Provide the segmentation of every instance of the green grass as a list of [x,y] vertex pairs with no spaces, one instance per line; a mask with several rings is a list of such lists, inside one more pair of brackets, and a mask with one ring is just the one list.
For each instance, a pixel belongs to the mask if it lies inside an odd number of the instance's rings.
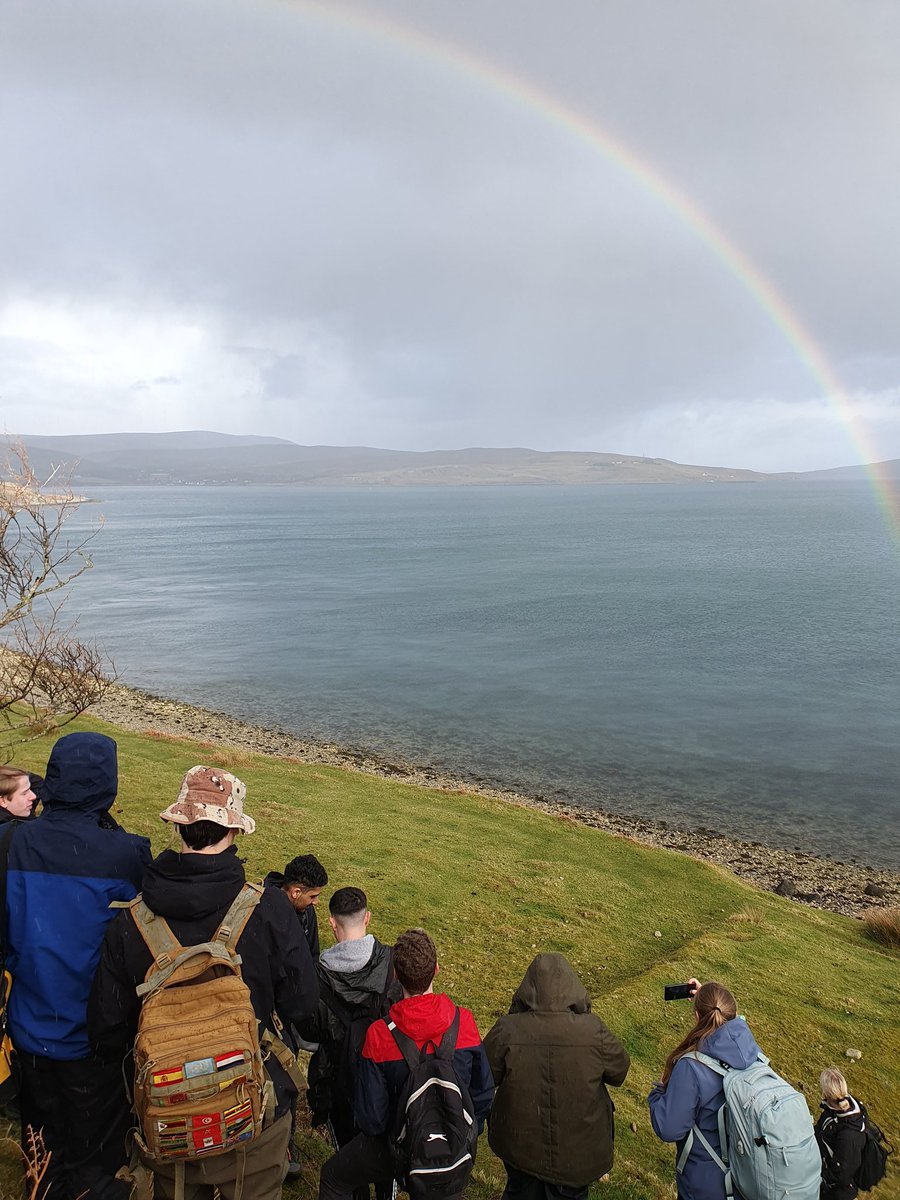
[[[722,870],[523,807],[461,791],[441,792],[334,768],[315,766],[159,737],[130,734],[84,719],[78,727],[109,731],[119,742],[121,821],[128,829],[151,836],[156,852],[166,847],[169,836],[157,813],[175,798],[183,771],[200,761],[234,770],[248,785],[247,811],[258,820],[257,833],[238,844],[253,879],[302,852],[315,852],[326,865],[333,887],[354,883],[366,890],[373,914],[372,931],[387,943],[410,925],[427,927],[439,947],[440,987],[474,1011],[483,1033],[503,1013],[531,958],[542,949],[566,953],[593,998],[594,1009],[624,1041],[634,1061],[627,1082],[617,1093],[616,1163],[609,1180],[595,1185],[591,1195],[616,1200],[641,1200],[674,1195],[673,1149],[658,1142],[649,1126],[644,1099],[669,1049],[681,1039],[691,1019],[689,1004],[662,1003],[663,985],[693,976],[720,979],[733,990],[761,1045],[783,1076],[802,1086],[815,1112],[818,1074],[825,1065],[838,1064],[895,1144],[900,1145],[900,953],[869,939],[861,922],[811,909],[751,888]],[[483,1140],[469,1195],[476,1200],[500,1195],[503,1171]],[[315,1196],[318,1163],[328,1154],[324,1144],[308,1130],[300,1138],[311,1168],[286,1194],[299,1200]],[[41,770],[50,746],[36,743],[18,764]],[[877,1193],[880,1200],[900,1199],[897,1165]],[[848,1046],[863,1051],[858,1064],[844,1058]],[[326,922],[321,921],[324,945],[331,935]]]

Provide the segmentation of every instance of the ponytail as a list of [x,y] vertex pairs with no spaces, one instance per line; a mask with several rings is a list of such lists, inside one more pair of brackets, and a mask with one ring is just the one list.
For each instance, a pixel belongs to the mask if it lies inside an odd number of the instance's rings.
[[679,1058],[696,1050],[701,1042],[729,1020],[734,1019],[737,1013],[734,997],[728,989],[716,982],[708,982],[703,984],[696,993],[694,1003],[697,1021],[686,1036],[667,1057],[662,1075],[663,1087],[667,1084],[675,1064]]
[[833,1067],[824,1069],[820,1075],[820,1089],[824,1100],[833,1109],[844,1112],[850,1108],[849,1094],[846,1080],[839,1069]]

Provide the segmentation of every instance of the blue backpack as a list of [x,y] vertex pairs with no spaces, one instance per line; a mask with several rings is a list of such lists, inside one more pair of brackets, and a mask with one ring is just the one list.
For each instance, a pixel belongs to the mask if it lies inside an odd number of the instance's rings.
[[725,1101],[718,1113],[719,1147],[718,1153],[696,1124],[689,1133],[676,1167],[681,1173],[696,1138],[724,1173],[726,1197],[730,1200],[736,1191],[746,1200],[818,1200],[821,1182],[821,1160],[810,1114],[805,1099],[770,1067],[768,1058],[762,1055],[745,1070],[732,1068],[700,1052],[687,1054],[723,1077]]

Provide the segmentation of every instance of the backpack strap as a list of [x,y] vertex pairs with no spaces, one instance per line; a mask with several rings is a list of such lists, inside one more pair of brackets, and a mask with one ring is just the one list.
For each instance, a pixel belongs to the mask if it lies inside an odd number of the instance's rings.
[[[726,1198],[730,1200],[734,1194],[732,1174],[729,1163],[729,1151],[726,1118],[727,1103],[723,1103],[717,1111],[717,1120],[720,1152],[715,1150],[698,1125],[694,1124],[688,1134],[676,1164],[676,1170],[678,1174],[682,1173],[692,1150],[695,1139],[702,1145],[711,1159],[723,1173]],[[698,1061],[724,1078],[732,1069],[712,1057],[695,1050],[683,1056]]]
[[420,1051],[413,1039],[400,1030],[392,1020],[385,1022],[409,1069],[411,1071],[422,1061],[430,1046],[434,1047],[435,1057],[443,1059],[451,1058],[457,1043],[460,1020],[460,1009],[456,1007],[452,1021],[438,1045],[431,1041],[426,1041]]
[[724,1078],[731,1068],[722,1063],[718,1060],[696,1050],[683,1056],[700,1062]]
[[307,1080],[297,1063],[297,1056],[271,1028],[265,1027],[260,1038],[260,1046],[264,1063],[270,1055],[275,1058],[283,1070],[289,1077],[299,1093],[303,1091],[307,1084]]
[[386,1025],[400,1051],[409,1071],[413,1070],[421,1060],[421,1053],[414,1040],[410,1038],[398,1028],[393,1020],[385,1020]]
[[145,981],[136,988],[137,995],[142,998],[164,986],[175,972],[183,967],[192,960],[196,960],[191,971],[182,971],[181,983],[185,983],[203,974],[213,965],[222,965],[239,975],[241,957],[233,953],[219,943],[209,942],[185,947],[162,966],[157,968],[152,964]]
[[262,889],[257,885],[245,884],[229,908],[210,942],[184,947],[176,938],[164,918],[152,912],[139,896],[129,907],[134,921],[154,960],[143,983],[136,988],[138,996],[145,997],[165,984],[174,972],[192,959],[198,959],[195,974],[203,974],[210,958],[230,967],[240,966],[241,958],[235,951],[235,947],[262,895]]
[[[139,895],[127,905],[137,928],[151,953],[157,967],[165,967],[185,948],[175,937],[165,919],[151,910]],[[229,908],[211,940],[217,942],[233,951],[251,915],[262,895],[262,888],[257,885],[246,883]]]
[[448,1028],[445,1032],[440,1043],[435,1052],[436,1056],[441,1059],[451,1059],[457,1045],[460,1022],[460,1009],[456,1006],[453,1020]]
[[165,919],[152,911],[143,900],[140,894],[128,906],[133,920],[153,958],[155,967],[163,968],[169,965],[183,948],[172,932]]
[[245,883],[228,910],[211,940],[215,943],[220,943],[233,952],[252,914],[262,897],[263,889],[260,885]]
[[732,1173],[728,1162],[727,1143],[727,1135],[725,1129],[725,1104],[718,1111],[718,1119],[720,1146],[723,1150],[723,1154],[717,1153],[698,1125],[694,1124],[688,1134],[676,1163],[676,1172],[680,1175],[683,1171],[694,1146],[695,1138],[705,1149],[710,1158],[719,1168],[723,1172],[725,1193],[727,1200],[732,1200],[734,1193]]

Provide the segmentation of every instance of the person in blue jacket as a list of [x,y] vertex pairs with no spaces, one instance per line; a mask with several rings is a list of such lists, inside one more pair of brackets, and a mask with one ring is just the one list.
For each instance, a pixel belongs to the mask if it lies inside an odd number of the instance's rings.
[[[660,1082],[655,1085],[648,1098],[652,1126],[660,1140],[676,1143],[676,1162],[680,1159],[687,1137],[696,1124],[714,1149],[719,1152],[718,1113],[725,1100],[722,1076],[701,1062],[686,1056],[697,1050],[735,1069],[745,1069],[756,1061],[761,1051],[744,1019],[738,1016],[734,997],[728,989],[715,981],[700,985],[692,979],[695,986],[694,1005],[695,1024],[687,1035],[668,1056]],[[694,1138],[686,1160],[677,1176],[678,1200],[725,1200],[725,1175],[698,1138]],[[735,1200],[742,1200],[735,1190]]]
[[125,1185],[114,1185],[112,1177],[125,1160],[125,1134],[130,1123],[120,1061],[105,1061],[92,1053],[87,1030],[87,1004],[107,925],[117,911],[109,904],[134,899],[151,856],[149,840],[120,830],[107,815],[118,791],[116,742],[97,733],[72,733],[57,740],[47,765],[43,813],[18,827],[9,850],[7,882],[7,965],[14,977],[8,1009],[9,1029],[21,1068],[20,1104],[25,1147],[30,1131],[40,1135],[51,1159],[35,1199],[72,1200],[76,1197],[116,1196]]

